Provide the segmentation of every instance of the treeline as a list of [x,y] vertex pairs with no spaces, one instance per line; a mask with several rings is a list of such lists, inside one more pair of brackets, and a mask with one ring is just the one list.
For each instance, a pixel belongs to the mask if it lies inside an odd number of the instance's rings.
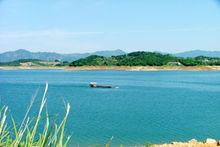
[[0,66],[20,66],[25,65],[26,62],[26,66],[69,66],[70,63],[67,61],[62,61],[58,60],[52,61],[47,61],[36,59],[22,59],[18,60],[9,62],[0,62]]
[[140,52],[134,52],[124,55],[114,56],[110,57],[106,57],[94,55],[81,59],[74,61],[69,65],[72,66],[161,66],[168,65],[189,66],[208,65],[212,66],[213,65],[220,65],[220,58],[216,58],[200,56],[195,58],[182,58],[173,56],[169,54],[163,54],[155,52],[142,52],[138,51]]
[[[71,62],[65,61],[56,60],[54,61],[44,61],[36,59],[23,59],[10,62],[4,62],[0,63],[0,66],[20,66],[24,65],[29,66],[82,66],[162,66],[166,65],[175,66],[192,66],[207,65],[211,66],[216,65],[220,65],[220,58],[208,57],[200,56],[193,58],[188,58],[176,57],[172,55],[168,54],[163,54],[155,52],[144,52],[138,51],[140,52],[133,52],[128,54],[116,56],[106,57],[102,56],[94,55]],[[23,63],[27,63],[28,64],[23,64]]]
[[0,62],[0,66],[19,66],[22,64],[20,63],[25,63],[30,62],[40,64],[40,60],[41,61],[43,60],[35,59],[22,59],[18,60],[9,62]]

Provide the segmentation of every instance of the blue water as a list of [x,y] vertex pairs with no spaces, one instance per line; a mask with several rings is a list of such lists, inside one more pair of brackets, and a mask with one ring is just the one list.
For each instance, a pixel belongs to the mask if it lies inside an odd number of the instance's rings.
[[[173,141],[185,141],[194,138],[201,140],[209,137],[213,138],[220,139],[220,72],[196,72],[174,71],[146,72],[112,71],[76,71],[54,70],[0,70],[0,90],[1,106],[5,105],[9,106],[10,112],[18,123],[23,117],[32,97],[37,89],[39,90],[31,115],[36,114],[40,101],[46,80],[49,82],[49,88],[47,96],[47,108],[52,120],[59,122],[65,111],[64,101],[71,103],[71,111],[67,125],[66,134],[71,135],[70,146],[75,145],[85,146],[92,145],[101,145],[106,143],[113,136],[113,147],[120,144],[127,145],[140,145],[148,143],[161,143]],[[88,87],[89,82],[95,81],[101,84],[113,85],[120,87],[117,89],[93,89]]]

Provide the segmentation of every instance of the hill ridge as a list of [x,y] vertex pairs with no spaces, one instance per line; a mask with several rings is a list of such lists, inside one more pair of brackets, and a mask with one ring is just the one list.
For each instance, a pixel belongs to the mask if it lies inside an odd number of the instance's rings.
[[54,60],[71,61],[78,60],[78,59],[87,57],[91,55],[97,54],[98,55],[104,56],[106,57],[115,55],[115,56],[119,55],[126,54],[123,50],[118,49],[114,50],[107,50],[99,51],[88,53],[76,53],[64,54],[53,52],[32,52],[25,49],[17,49],[19,50],[5,52],[0,54],[0,62],[8,62],[15,61],[21,59],[36,59],[49,61]]

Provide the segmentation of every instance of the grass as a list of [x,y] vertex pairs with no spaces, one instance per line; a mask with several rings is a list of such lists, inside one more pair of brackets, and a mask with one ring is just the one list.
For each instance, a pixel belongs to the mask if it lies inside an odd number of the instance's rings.
[[[34,98],[32,100],[30,105],[20,126],[17,125],[12,116],[11,117],[12,125],[13,123],[12,131],[10,131],[11,126],[10,128],[7,124],[6,120],[8,117],[8,107],[5,106],[1,109],[0,114],[0,147],[4,146],[9,147],[46,147],[44,146],[53,147],[66,147],[71,136],[65,137],[64,131],[65,133],[65,126],[68,116],[70,110],[70,106],[67,102],[66,108],[66,112],[64,117],[60,124],[51,124],[50,121],[47,111],[46,112],[46,120],[42,120],[42,113],[45,107],[46,101],[46,95],[48,88],[48,84],[47,82],[45,88],[44,92],[39,109],[38,113],[36,118],[31,120],[29,116],[28,116],[30,109],[31,108],[33,104]],[[43,129],[41,132],[39,128],[39,123],[43,123],[44,125]]]

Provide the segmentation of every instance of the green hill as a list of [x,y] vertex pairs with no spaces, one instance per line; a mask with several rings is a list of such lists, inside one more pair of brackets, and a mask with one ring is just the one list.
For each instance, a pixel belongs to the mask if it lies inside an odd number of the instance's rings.
[[97,55],[93,55],[71,62],[55,60],[56,61],[45,61],[37,59],[23,59],[10,62],[0,62],[0,66],[63,66],[115,66],[162,66],[166,65],[173,66],[173,65],[177,66],[188,66],[209,65],[209,66],[216,65],[220,65],[220,58],[215,57],[211,57],[199,56],[194,58],[190,58],[176,57],[172,55],[168,54],[163,54],[155,52],[147,52],[140,51],[136,52],[133,52],[128,54],[115,56],[107,57]]
[[170,62],[177,62],[178,60],[178,58],[168,54],[164,55],[159,53],[151,52],[134,52],[125,55],[115,56],[110,57],[96,56],[96,55],[74,61],[69,65],[72,66],[147,66],[145,65],[154,66],[160,66],[168,64]]
[[154,66],[173,65],[193,66],[202,65],[220,65],[220,58],[216,58],[208,57],[201,56],[193,58],[188,58],[176,57],[169,54],[163,54],[155,52],[144,52],[138,51],[140,52],[134,52],[124,55],[114,56],[110,57],[106,57],[94,55],[81,59],[74,61],[69,65],[72,66]]

